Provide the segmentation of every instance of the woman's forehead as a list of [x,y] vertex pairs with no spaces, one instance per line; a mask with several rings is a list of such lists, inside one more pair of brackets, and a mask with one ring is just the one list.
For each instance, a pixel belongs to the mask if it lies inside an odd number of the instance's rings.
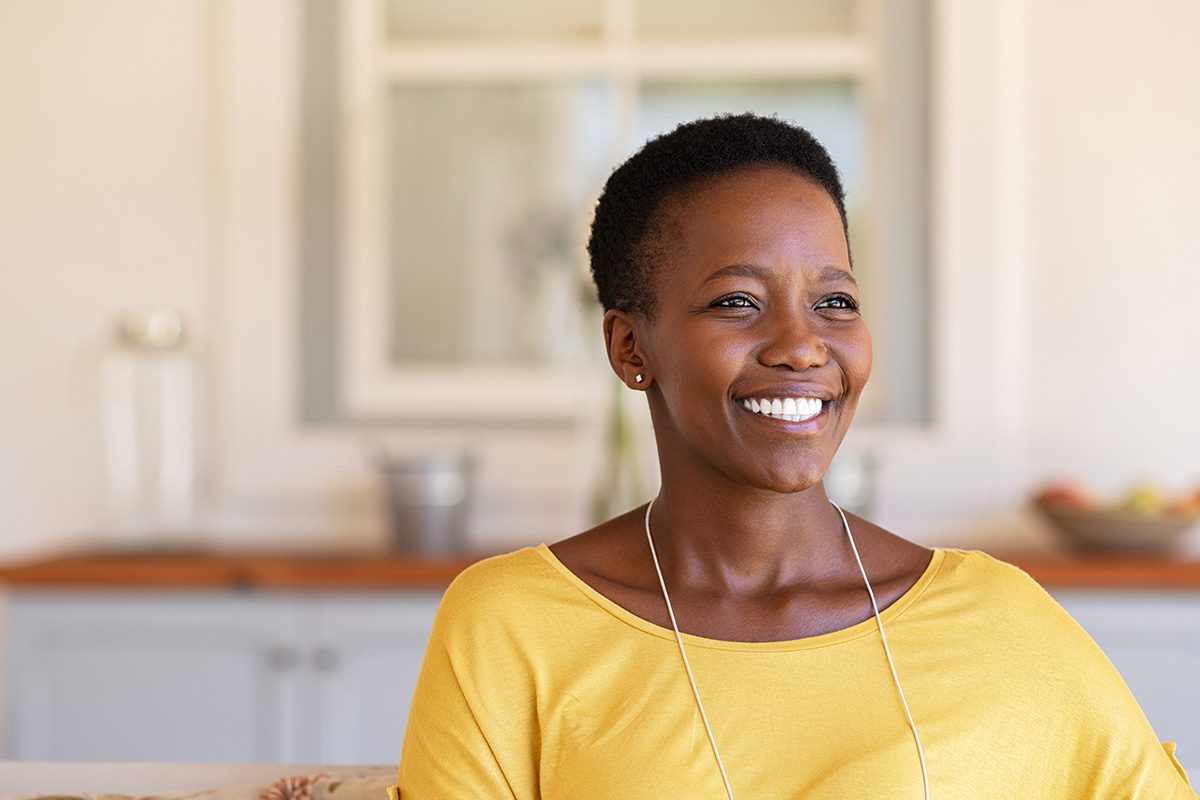
[[668,255],[675,253],[683,257],[687,263],[740,262],[756,263],[786,257],[849,265],[844,228],[839,211],[827,192],[814,181],[785,168],[734,173],[695,189],[675,207],[665,210],[672,218],[662,231],[669,240]]

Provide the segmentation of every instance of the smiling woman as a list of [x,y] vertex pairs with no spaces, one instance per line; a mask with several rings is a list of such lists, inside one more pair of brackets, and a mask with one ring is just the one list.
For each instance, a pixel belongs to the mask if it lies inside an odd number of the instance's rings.
[[[686,199],[666,203],[662,213],[677,242],[659,258],[664,276],[653,282],[656,304],[648,321],[614,309],[604,320],[609,347],[623,372],[637,371],[646,362],[657,389],[650,394],[651,417],[658,436],[659,456],[689,470],[715,468],[738,481],[788,496],[820,481],[847,430],[871,369],[871,342],[859,309],[844,229],[835,201],[820,184],[786,166],[751,166],[691,190]],[[783,406],[820,400],[820,414],[801,423]],[[742,400],[759,400],[760,414],[745,415]]]
[[808,132],[772,118],[743,115],[697,120],[651,142],[612,174],[598,203],[589,246],[610,366],[628,388],[647,394],[663,484],[654,500],[571,538],[483,561],[458,577],[442,601],[412,705],[397,787],[404,800],[443,798],[862,798],[1193,798],[1170,745],[1161,746],[1119,675],[1082,629],[1025,573],[977,551],[921,547],[829,503],[822,480],[849,427],[871,370],[872,349],[853,273],[841,181],[828,155]]

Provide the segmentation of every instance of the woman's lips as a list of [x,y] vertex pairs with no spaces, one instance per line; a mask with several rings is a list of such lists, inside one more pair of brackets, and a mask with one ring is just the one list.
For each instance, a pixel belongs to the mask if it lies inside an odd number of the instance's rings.
[[823,402],[820,411],[817,415],[807,419],[796,421],[791,421],[755,412],[746,407],[739,401],[734,401],[738,410],[744,414],[755,419],[770,429],[792,435],[810,435],[818,433],[823,430],[827,423],[832,402]]

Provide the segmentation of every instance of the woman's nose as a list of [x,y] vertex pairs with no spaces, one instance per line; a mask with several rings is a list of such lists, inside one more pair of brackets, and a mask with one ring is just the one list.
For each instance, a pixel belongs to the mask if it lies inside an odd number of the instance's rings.
[[802,314],[782,314],[769,325],[766,341],[760,350],[759,359],[766,367],[787,366],[795,371],[821,366],[828,360],[828,350],[820,331]]

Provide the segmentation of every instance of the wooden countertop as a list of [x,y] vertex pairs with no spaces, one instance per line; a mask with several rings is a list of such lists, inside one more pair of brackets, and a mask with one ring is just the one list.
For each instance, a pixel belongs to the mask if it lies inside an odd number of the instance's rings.
[[193,553],[119,554],[84,554],[53,557],[18,564],[0,565],[0,585],[11,587],[76,589],[95,588],[107,589],[148,588],[267,590],[365,590],[444,589],[457,574],[483,556],[418,557],[387,554],[314,553],[306,554],[197,552]]
[[1019,566],[1048,589],[1076,588],[1117,589],[1188,589],[1200,591],[1200,559],[1179,557],[1131,555],[1115,555],[1008,556],[997,553],[997,557]]
[[[0,566],[0,585],[45,589],[166,589],[315,590],[370,590],[443,589],[462,569],[484,556],[417,557],[394,554],[311,553],[307,554],[194,552],[145,554],[82,554],[51,557]],[[1022,568],[1047,588],[1141,589],[1200,589],[1200,560],[1142,556],[1038,556],[997,553],[999,557]]]

